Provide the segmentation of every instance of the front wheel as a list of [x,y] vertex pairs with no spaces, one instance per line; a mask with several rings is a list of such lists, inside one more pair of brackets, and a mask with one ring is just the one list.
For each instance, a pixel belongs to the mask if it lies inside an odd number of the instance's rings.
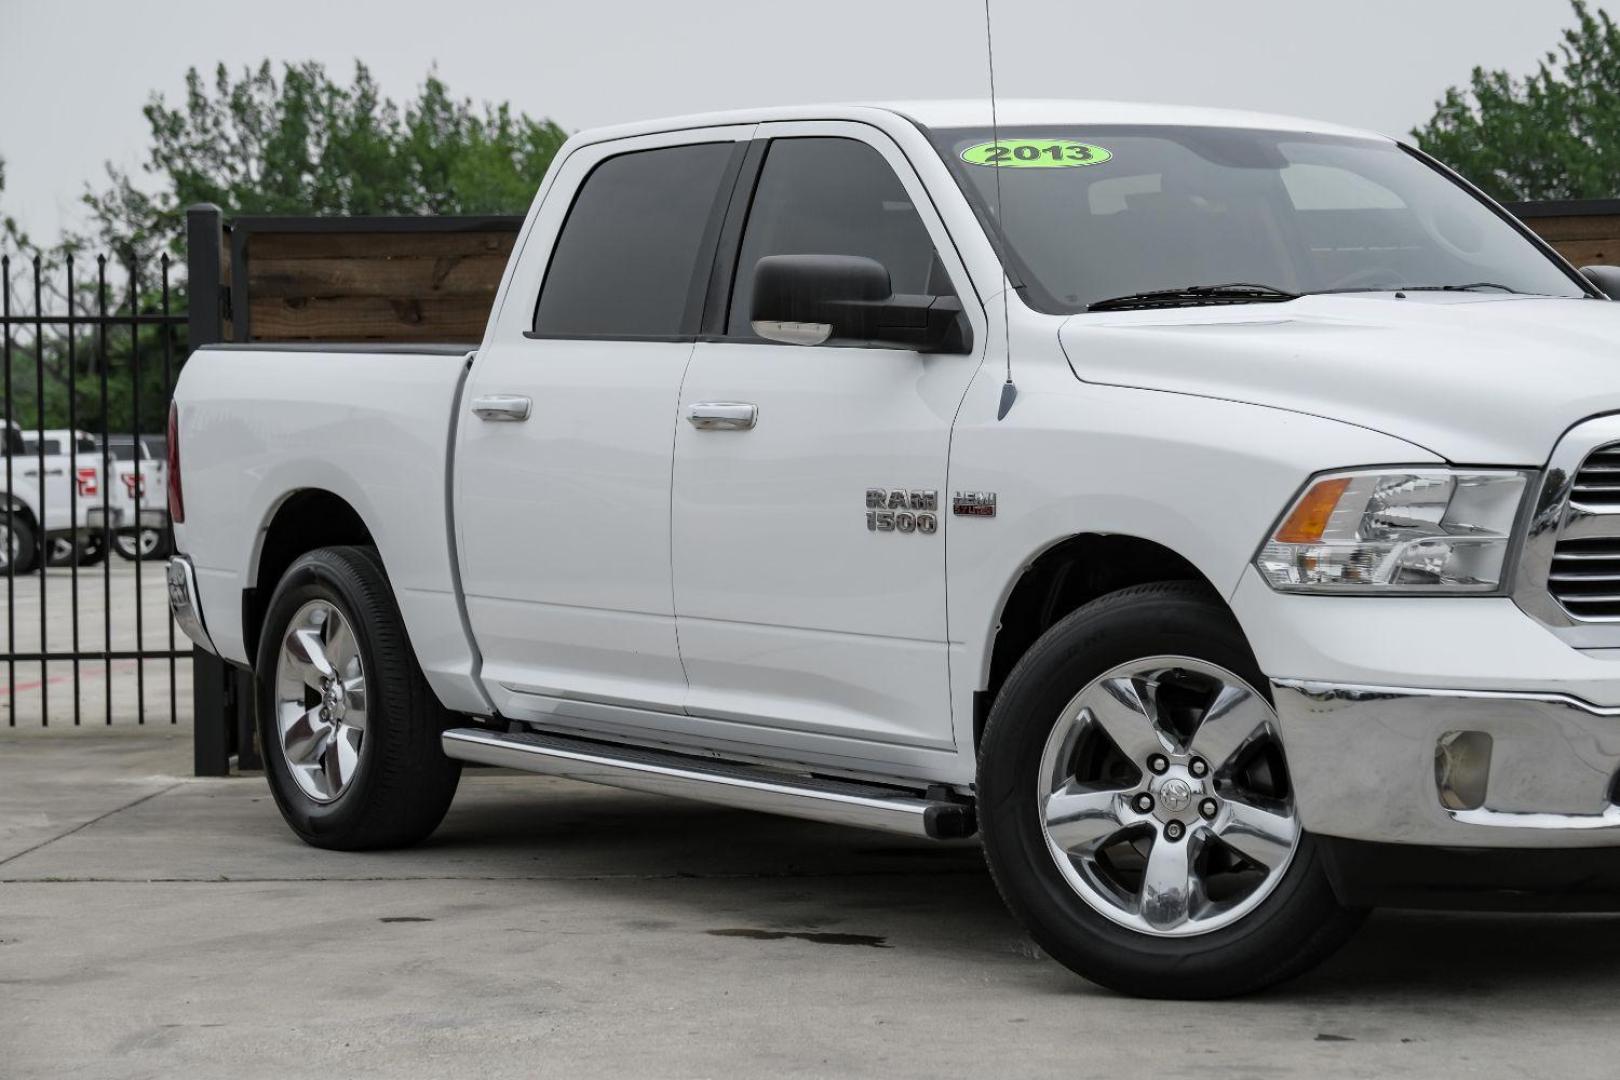
[[30,523],[18,514],[6,515],[0,510],[0,573],[8,571],[15,575],[28,573],[36,566],[39,555],[38,539]]
[[1089,979],[1137,996],[1208,999],[1250,992],[1301,973],[1336,949],[1359,924],[1360,914],[1338,905],[1313,839],[1301,829],[1279,724],[1246,641],[1226,608],[1191,583],[1164,583],[1125,589],[1088,604],[1052,627],[1019,663],[997,697],[980,749],[978,794],[987,861],[1006,902],[1048,954]]
[[351,850],[406,846],[426,838],[443,819],[458,784],[461,764],[444,756],[439,739],[452,717],[437,701],[412,653],[398,608],[374,549],[336,546],[307,553],[292,564],[276,588],[267,610],[255,671],[258,731],[272,793],[285,820],[302,839],[316,847]]

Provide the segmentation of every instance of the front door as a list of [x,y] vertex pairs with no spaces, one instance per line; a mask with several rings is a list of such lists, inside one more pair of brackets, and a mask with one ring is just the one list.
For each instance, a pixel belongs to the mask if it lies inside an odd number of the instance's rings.
[[949,510],[947,467],[952,419],[982,356],[983,333],[974,333],[973,355],[926,354],[899,348],[789,345],[765,341],[753,333],[748,317],[754,264],[769,254],[833,254],[872,257],[889,269],[894,293],[954,293],[975,308],[970,285],[921,186],[898,148],[877,130],[857,123],[762,124],[757,137],[768,141],[737,252],[723,332],[697,344],[681,393],[682,417],[676,431],[672,547],[680,651],[690,684],[688,712],[757,731],[757,742],[830,751],[838,740],[852,757],[907,757],[903,749],[952,747],[944,573]]
[[719,227],[752,125],[660,135],[582,147],[562,162],[515,259],[503,307],[470,373],[458,422],[455,485],[460,569],[470,627],[481,653],[484,684],[501,714],[518,718],[589,717],[616,710],[679,713],[686,690],[675,635],[669,541],[672,429],[680,384],[693,347]]

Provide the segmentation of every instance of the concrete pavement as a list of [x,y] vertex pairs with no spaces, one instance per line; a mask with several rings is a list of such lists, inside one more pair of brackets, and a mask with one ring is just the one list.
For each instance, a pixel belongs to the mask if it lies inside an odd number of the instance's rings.
[[989,1076],[1146,1077],[1444,1076],[1611,1077],[1620,1043],[1610,1012],[1620,966],[1620,918],[1381,914],[1327,967],[1260,998],[1222,1003],[1135,1002],[1085,984],[1039,954],[1002,910],[973,844],[935,845],[510,774],[470,771],[446,823],[428,844],[407,852],[347,855],[307,849],[283,827],[260,777],[190,780],[188,730],[111,730],[0,735],[0,1077],[479,1077]]

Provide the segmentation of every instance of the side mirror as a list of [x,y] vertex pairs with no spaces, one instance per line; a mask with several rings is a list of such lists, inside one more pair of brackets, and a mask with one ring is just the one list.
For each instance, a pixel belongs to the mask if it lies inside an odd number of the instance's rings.
[[1579,271],[1607,297],[1612,300],[1620,298],[1620,267],[1610,266],[1587,266]]
[[921,351],[969,352],[961,304],[955,296],[893,294],[888,270],[878,261],[862,257],[837,255],[781,255],[764,257],[755,265],[750,320],[754,332],[764,339],[792,344],[817,345],[830,341],[900,346]]

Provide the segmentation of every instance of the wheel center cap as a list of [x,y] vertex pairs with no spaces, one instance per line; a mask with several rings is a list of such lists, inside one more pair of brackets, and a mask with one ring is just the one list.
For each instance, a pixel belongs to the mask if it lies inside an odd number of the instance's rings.
[[1193,794],[1191,787],[1184,781],[1178,778],[1170,778],[1161,785],[1159,791],[1159,802],[1167,810],[1173,813],[1178,813],[1186,809],[1192,802]]
[[342,687],[335,681],[327,681],[324,686],[322,692],[322,704],[333,719],[342,719],[345,712],[345,701]]

